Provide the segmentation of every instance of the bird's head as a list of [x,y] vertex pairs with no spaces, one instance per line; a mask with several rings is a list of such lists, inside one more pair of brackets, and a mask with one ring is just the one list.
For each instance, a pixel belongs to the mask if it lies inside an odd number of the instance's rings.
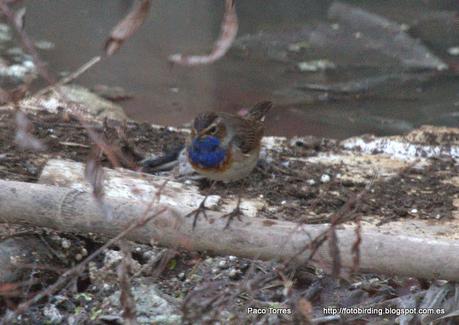
[[206,113],[202,113],[197,116],[194,121],[191,133],[192,140],[203,139],[207,137],[211,137],[216,139],[222,142],[227,134],[227,130],[223,119],[216,114],[217,113],[210,112]]
[[227,149],[224,145],[224,140],[227,133],[225,125],[221,118],[216,114],[211,112],[209,113],[201,113],[195,118],[191,132],[191,143],[188,147],[188,156],[191,162],[205,168],[214,168],[221,165],[227,157]]

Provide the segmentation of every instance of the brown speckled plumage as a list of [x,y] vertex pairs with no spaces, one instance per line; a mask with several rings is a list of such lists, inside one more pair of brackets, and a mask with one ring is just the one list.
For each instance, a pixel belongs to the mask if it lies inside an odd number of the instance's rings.
[[222,112],[217,113],[213,112],[207,112],[199,114],[194,120],[191,141],[196,137],[212,136],[219,139],[221,147],[228,150],[228,155],[222,164],[218,166],[210,168],[205,168],[192,164],[193,168],[199,173],[202,174],[210,179],[228,181],[236,180],[247,176],[255,166],[259,155],[261,139],[264,131],[264,118],[266,114],[272,106],[272,102],[263,102],[256,104],[244,117]]

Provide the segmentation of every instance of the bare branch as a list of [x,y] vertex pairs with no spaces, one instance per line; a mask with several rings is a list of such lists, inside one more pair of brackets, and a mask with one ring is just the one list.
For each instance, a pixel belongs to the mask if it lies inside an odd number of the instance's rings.
[[137,2],[136,2],[131,10],[113,29],[109,38],[106,42],[104,48],[107,55],[110,56],[114,54],[128,38],[130,38],[141,26],[145,20],[149,11],[151,2],[148,0],[142,0]]
[[200,55],[188,56],[178,53],[169,56],[169,61],[176,64],[190,66],[208,64],[213,63],[224,56],[231,46],[236,37],[238,29],[238,20],[234,0],[225,0],[225,13],[222,22],[220,35],[214,46],[214,47],[211,53],[207,55]]

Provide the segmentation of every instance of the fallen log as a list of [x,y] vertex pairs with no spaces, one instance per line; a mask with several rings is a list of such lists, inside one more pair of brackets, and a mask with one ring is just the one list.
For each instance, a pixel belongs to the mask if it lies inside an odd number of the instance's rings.
[[[222,212],[208,212],[208,222],[202,219],[194,230],[192,226],[193,219],[182,217],[191,210],[190,206],[180,204],[182,192],[166,183],[162,191],[170,197],[177,196],[173,205],[170,200],[165,200],[155,205],[149,211],[149,202],[135,199],[129,194],[123,198],[122,190],[118,191],[118,196],[105,192],[104,209],[91,193],[84,191],[86,185],[66,183],[65,179],[76,180],[70,168],[60,170],[60,185],[70,186],[64,187],[16,182],[0,181],[0,218],[2,222],[26,224],[57,229],[64,232],[95,233],[111,237],[115,236],[128,226],[145,215],[166,207],[166,211],[141,228],[137,228],[127,235],[127,238],[138,242],[149,243],[153,240],[164,246],[191,250],[204,251],[220,255],[234,255],[256,259],[284,261],[291,259],[300,264],[306,261],[310,252],[305,248],[314,238],[328,229],[328,225],[300,225],[290,222],[250,217],[246,216],[242,221],[234,220],[229,229],[224,230],[226,220],[221,218]],[[459,241],[439,237],[425,232],[420,236],[416,235],[404,224],[394,229],[378,228],[364,223],[361,233],[362,241],[360,247],[360,270],[380,273],[402,275],[431,279],[459,280]],[[343,267],[352,267],[353,262],[352,247],[355,241],[354,225],[350,224],[337,228],[337,236]],[[317,252],[315,262],[332,262],[326,243]],[[121,190],[128,183],[131,188],[130,193],[136,193],[136,177],[129,177],[129,172],[125,177],[124,185],[118,182],[117,187]],[[152,182],[148,185],[158,191],[165,182]],[[105,188],[110,188],[110,180],[106,178],[110,173],[106,170]],[[112,213],[105,213],[108,206]]]

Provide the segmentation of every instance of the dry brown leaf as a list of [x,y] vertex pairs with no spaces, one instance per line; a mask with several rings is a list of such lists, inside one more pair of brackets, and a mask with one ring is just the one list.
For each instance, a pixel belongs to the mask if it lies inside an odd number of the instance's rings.
[[132,36],[140,27],[146,19],[151,4],[151,0],[142,0],[136,2],[131,10],[113,29],[108,39],[105,43],[104,49],[107,55],[110,56],[114,54],[128,38]]
[[215,43],[214,47],[210,54],[206,55],[200,55],[188,56],[178,53],[169,56],[169,61],[175,64],[190,66],[206,64],[210,64],[223,57],[229,49],[237,35],[238,27],[238,22],[234,0],[225,0],[225,13],[222,22],[220,35],[218,39]]
[[337,277],[339,276],[341,269],[341,261],[338,240],[335,227],[334,225],[331,225],[327,235],[328,239],[329,253],[333,260],[332,263],[332,276]]
[[297,310],[302,317],[303,324],[312,324],[310,318],[313,313],[313,308],[311,303],[307,300],[303,298],[300,298],[297,303]]
[[92,149],[85,167],[85,177],[91,185],[93,190],[93,194],[96,199],[101,199],[104,193],[103,180],[104,182],[104,173],[101,164],[102,151],[99,147],[95,146]]
[[15,18],[16,26],[22,30],[23,30],[25,25],[26,9],[27,8],[23,7],[16,11],[15,16]]

